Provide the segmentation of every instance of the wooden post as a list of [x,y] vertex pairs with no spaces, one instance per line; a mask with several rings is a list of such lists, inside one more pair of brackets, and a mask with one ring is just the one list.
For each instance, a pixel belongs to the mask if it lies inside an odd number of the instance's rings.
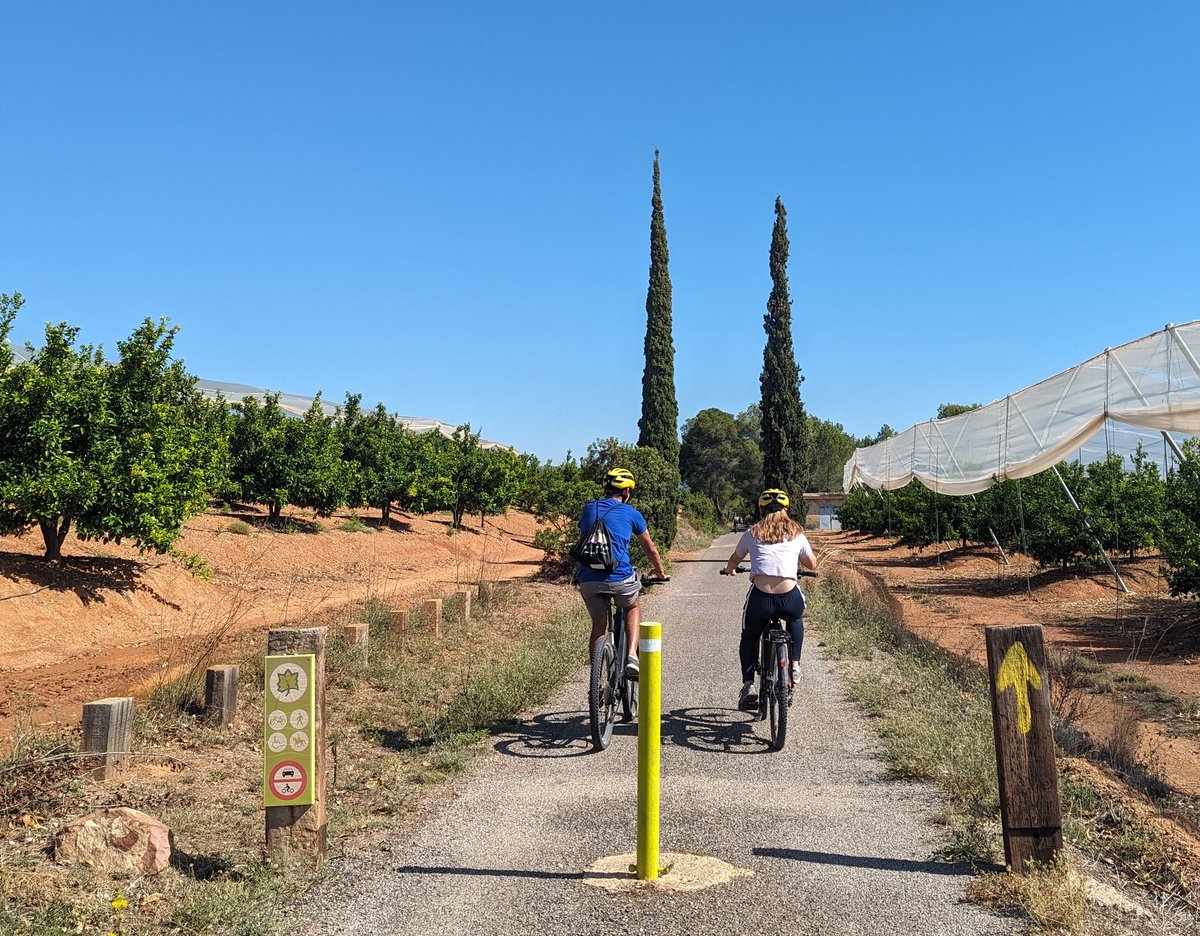
[[239,676],[239,667],[235,665],[221,665],[207,668],[206,672],[204,706],[205,711],[210,718],[224,727],[231,725],[236,717]]
[[389,632],[403,634],[406,630],[408,614],[406,610],[391,609],[389,612]]
[[442,634],[442,608],[443,602],[441,598],[425,600],[422,605],[423,612],[427,618],[432,624],[435,637],[441,638]]
[[472,594],[469,589],[464,589],[456,592],[455,595],[458,601],[459,620],[462,624],[468,622],[471,616],[471,606]]
[[314,785],[313,804],[298,806],[266,806],[265,811],[266,846],[271,857],[283,865],[297,858],[318,865],[327,851],[327,816],[325,798],[325,657],[326,627],[269,631],[267,655],[314,654],[315,725],[309,726],[308,733],[314,746],[315,766],[311,780]]
[[130,751],[133,715],[133,697],[113,697],[86,703],[83,707],[81,752],[93,755],[84,762],[92,769],[94,778],[104,780],[113,776]]
[[1047,864],[1062,847],[1061,816],[1049,698],[1049,677],[1046,665],[1042,627],[1035,625],[986,627],[986,640],[1006,862],[1016,873],[1023,873],[1029,860]]
[[369,624],[365,622],[345,624],[343,630],[343,635],[349,647],[356,651],[362,663],[367,664],[369,656]]

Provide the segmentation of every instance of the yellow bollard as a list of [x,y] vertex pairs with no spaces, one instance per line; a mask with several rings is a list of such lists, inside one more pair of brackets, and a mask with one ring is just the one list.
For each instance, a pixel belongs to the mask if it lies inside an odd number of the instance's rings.
[[638,775],[637,854],[636,877],[640,880],[653,880],[659,877],[659,844],[661,697],[661,623],[642,622],[639,641],[640,663],[638,714]]

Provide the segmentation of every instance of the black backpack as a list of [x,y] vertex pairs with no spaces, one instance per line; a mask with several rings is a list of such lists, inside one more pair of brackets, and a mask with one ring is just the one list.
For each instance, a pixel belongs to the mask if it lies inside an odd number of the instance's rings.
[[586,568],[611,574],[615,566],[612,547],[612,536],[597,508],[597,518],[588,531],[582,532],[579,539],[569,552],[570,557]]

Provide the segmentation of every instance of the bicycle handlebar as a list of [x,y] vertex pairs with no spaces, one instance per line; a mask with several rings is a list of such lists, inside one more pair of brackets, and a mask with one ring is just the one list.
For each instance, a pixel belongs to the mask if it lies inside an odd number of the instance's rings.
[[[798,570],[798,577],[817,577],[818,575],[817,571],[800,568]],[[739,565],[735,570],[735,574],[744,574],[749,570],[745,567]],[[719,574],[724,575],[731,574],[724,569],[719,570]]]
[[641,576],[641,584],[644,586],[649,586],[661,584],[664,584],[670,581],[670,576],[660,578],[647,576]]

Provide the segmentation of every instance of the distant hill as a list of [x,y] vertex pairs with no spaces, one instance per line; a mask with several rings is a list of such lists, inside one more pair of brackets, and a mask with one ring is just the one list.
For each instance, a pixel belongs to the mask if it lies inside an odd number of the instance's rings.
[[[204,396],[215,400],[220,396],[232,403],[249,396],[262,400],[269,391],[246,384],[198,379],[197,387]],[[414,432],[424,432],[435,430],[448,437],[452,436],[457,426],[431,418],[397,416],[398,421]],[[311,407],[314,397],[280,392],[279,407],[289,415],[300,417]],[[26,360],[29,356],[23,347],[9,342],[17,360]],[[512,448],[502,443],[489,440],[481,440],[480,445],[485,448]],[[329,415],[333,415],[338,407],[327,401],[321,400],[322,409]]]

